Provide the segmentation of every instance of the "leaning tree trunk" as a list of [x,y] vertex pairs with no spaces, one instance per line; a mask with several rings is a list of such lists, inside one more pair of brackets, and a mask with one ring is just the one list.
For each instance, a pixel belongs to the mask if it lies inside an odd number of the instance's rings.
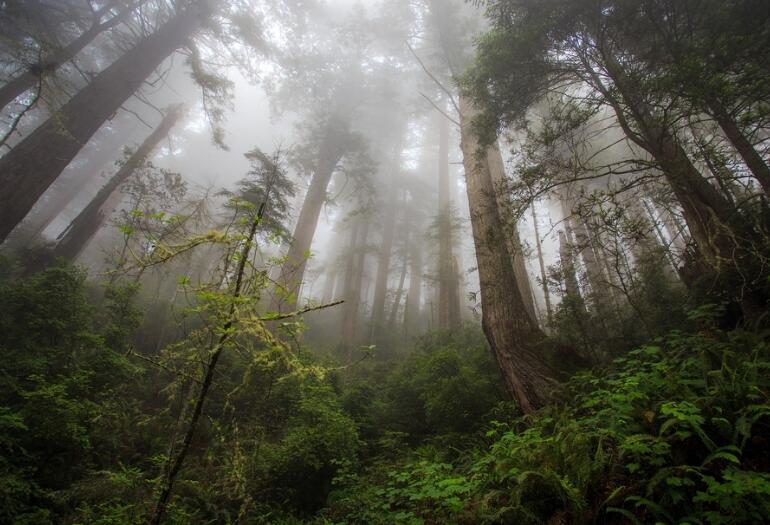
[[97,19],[105,13],[101,12],[95,15],[96,20],[91,26],[68,45],[43,58],[40,62],[28,68],[20,75],[12,79],[0,88],[0,109],[4,108],[28,90],[33,88],[36,84],[40,83],[44,76],[52,74],[65,63],[71,60],[93,41],[97,36],[119,24],[137,5],[133,5],[124,9],[106,21],[101,23]]
[[734,118],[728,114],[727,110],[715,98],[708,101],[708,108],[713,117],[744,162],[759,183],[766,194],[770,195],[770,167],[765,161],[748,138],[740,128]]
[[132,135],[138,121],[131,115],[131,123],[128,129],[123,129],[110,132],[109,136],[103,138],[97,145],[94,152],[90,153],[81,167],[74,163],[70,164],[42,199],[34,207],[41,210],[26,218],[25,222],[30,223],[29,231],[39,236],[55,220],[84,189],[89,184],[98,183],[102,168],[108,165],[112,166],[112,161],[118,160],[116,154],[121,151],[122,147],[126,140],[124,133]]
[[0,161],[0,243],[4,240],[10,232],[24,217],[40,197],[108,118],[112,116],[129,97],[139,89],[147,77],[170,55],[185,44],[200,26],[205,15],[203,7],[208,3],[202,0],[176,16],[152,35],[146,38],[100,73],[55,114],[22,141]]
[[193,409],[187,429],[180,449],[176,455],[169,454],[168,466],[161,484],[157,502],[150,523],[154,525],[160,525],[168,503],[176,478],[182,467],[193,439],[209,391],[213,382],[215,369],[221,356],[233,332],[232,328],[236,321],[237,314],[236,303],[241,294],[246,272],[246,266],[258,227],[263,217],[265,206],[264,201],[260,207],[257,215],[252,221],[249,232],[241,249],[237,269],[235,275],[236,279],[232,294],[232,299],[225,322],[217,333],[220,334],[209,349],[205,372]]
[[544,405],[552,385],[553,372],[538,353],[535,347],[542,337],[542,333],[533,322],[526,309],[513,269],[512,258],[509,252],[504,225],[500,214],[488,158],[488,152],[481,149],[472,121],[477,112],[470,101],[461,95],[460,103],[461,140],[472,229],[479,275],[482,310],[482,326],[499,365],[508,390],[525,413],[529,413]]
[[105,209],[105,205],[116,191],[146,160],[162,139],[168,136],[170,131],[182,116],[183,111],[182,106],[174,106],[169,109],[159,125],[143,142],[91,201],[71,223],[67,229],[61,234],[60,240],[54,249],[53,255],[72,261],[76,258],[101,227],[111,210]]
[[[700,253],[711,267],[719,267],[720,260],[730,260],[734,254],[735,245],[732,227],[736,220],[736,211],[725,197],[705,179],[692,163],[686,152],[669,129],[660,123],[647,103],[640,95],[616,59],[610,55],[605,55],[607,70],[624,102],[630,110],[631,117],[639,130],[639,135],[634,134],[625,124],[624,130],[632,140],[651,154],[659,166],[683,210],[683,214],[691,235]],[[625,115],[612,94],[607,94],[606,88],[601,87],[612,104],[620,123],[626,122]]]
[[[505,219],[503,226],[506,232],[505,241],[512,259],[512,265],[514,273],[526,311],[535,325],[539,324],[532,290],[523,250],[516,223]],[[490,172],[501,218],[510,215],[511,203],[506,196],[505,183],[506,179],[504,163],[498,146],[495,144],[487,149],[487,162]]]
[[273,308],[279,311],[286,305],[291,309],[299,302],[299,296],[307,263],[308,256],[316,230],[321,211],[327,198],[327,189],[338,163],[344,154],[343,150],[338,143],[339,138],[333,133],[328,133],[321,147],[319,162],[313,174],[294,232],[285,261],[280,268],[279,283],[284,289],[279,297],[273,301]]
[[552,322],[553,314],[549,291],[548,280],[542,247],[542,242],[540,236],[538,221],[538,218],[535,207],[535,203],[533,201],[531,208],[536,244],[540,273],[541,283],[547,315],[548,323]]

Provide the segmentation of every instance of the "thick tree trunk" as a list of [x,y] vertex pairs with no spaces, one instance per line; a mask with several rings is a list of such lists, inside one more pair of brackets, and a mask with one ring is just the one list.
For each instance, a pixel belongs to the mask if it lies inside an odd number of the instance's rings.
[[207,2],[200,2],[195,4],[168,22],[155,33],[142,41],[99,74],[55,114],[22,141],[0,161],[0,243],[4,240],[10,232],[24,217],[39,198],[107,119],[111,117],[130,96],[139,89],[144,81],[168,56],[184,45],[200,26],[205,15],[203,8]]
[[111,197],[118,189],[146,160],[159,144],[168,134],[182,116],[183,110],[181,106],[170,107],[158,126],[143,142],[91,201],[80,213],[60,236],[60,240],[52,252],[55,257],[61,257],[71,261],[75,260],[80,253],[101,227],[111,211],[105,207]]
[[542,335],[526,310],[513,269],[512,258],[508,248],[507,237],[495,194],[495,187],[489,165],[489,154],[481,149],[471,121],[477,113],[468,98],[460,96],[461,145],[463,153],[470,214],[481,292],[482,314],[482,326],[499,365],[508,390],[525,413],[530,413],[545,404],[552,385],[553,372],[546,364],[535,348]]
[[72,59],[94,40],[97,36],[119,24],[131,11],[135,6],[123,10],[104,22],[96,22],[68,45],[54,52],[15,78],[11,80],[0,88],[0,109],[4,108],[17,98],[40,82],[44,76],[52,74],[65,63]]
[[81,193],[88,184],[99,184],[100,171],[109,164],[111,168],[118,155],[126,141],[126,135],[133,134],[137,121],[132,115],[131,122],[128,128],[122,127],[118,130],[113,130],[99,142],[94,151],[89,154],[82,166],[70,164],[42,199],[35,207],[41,211],[25,218],[25,222],[29,221],[31,227],[29,231],[39,235],[60,215],[64,212],[77,195]]
[[506,233],[505,238],[509,252],[512,258],[512,265],[518,287],[527,312],[534,324],[538,325],[538,320],[533,293],[521,242],[516,224],[511,224],[505,218],[507,211],[511,207],[505,194],[505,167],[499,147],[495,144],[487,149],[487,163],[491,176],[500,215],[503,220],[503,227]]
[[308,258],[322,208],[327,198],[327,189],[338,163],[343,156],[343,152],[334,133],[329,133],[322,144],[318,165],[312,177],[294,232],[285,261],[280,270],[279,282],[284,288],[285,297],[280,298],[274,302],[273,307],[280,312],[285,306],[292,310],[298,302]]
[[746,136],[740,128],[734,118],[730,116],[723,106],[717,100],[711,99],[708,104],[709,109],[712,115],[728,139],[761,186],[765,193],[770,195],[770,168],[751,142]]

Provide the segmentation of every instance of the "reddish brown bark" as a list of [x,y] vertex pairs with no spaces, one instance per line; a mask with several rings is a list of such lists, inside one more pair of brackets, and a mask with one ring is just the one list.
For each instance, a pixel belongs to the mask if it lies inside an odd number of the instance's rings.
[[460,97],[461,145],[463,153],[470,214],[481,292],[482,316],[482,327],[496,358],[508,390],[525,413],[530,413],[545,404],[552,385],[553,372],[546,364],[535,347],[543,336],[527,312],[513,269],[512,258],[509,252],[503,221],[500,215],[487,154],[481,149],[471,121],[477,112],[466,97]]

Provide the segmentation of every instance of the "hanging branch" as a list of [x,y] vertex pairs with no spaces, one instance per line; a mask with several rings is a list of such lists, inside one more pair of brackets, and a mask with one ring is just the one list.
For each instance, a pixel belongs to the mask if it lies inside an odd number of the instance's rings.
[[461,124],[450,116],[436,104],[426,95],[421,92],[419,94],[427,100],[437,111],[454,124],[459,127]]
[[414,50],[408,42],[405,42],[410,52],[420,65],[423,70],[436,84],[448,97],[451,103],[457,112],[460,113],[459,107],[455,100],[453,95],[430,71],[422,61]]

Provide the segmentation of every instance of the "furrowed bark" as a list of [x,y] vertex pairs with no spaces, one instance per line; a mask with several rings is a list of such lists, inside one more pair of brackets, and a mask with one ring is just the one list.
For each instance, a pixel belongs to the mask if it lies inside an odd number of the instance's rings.
[[481,150],[472,122],[476,111],[467,97],[460,97],[461,140],[471,221],[481,292],[482,314],[482,327],[496,358],[507,388],[524,413],[531,413],[545,404],[555,375],[536,350],[536,345],[541,339],[542,333],[533,322],[526,309],[513,269],[512,258],[508,248],[503,221],[500,215],[488,159],[488,152]]

